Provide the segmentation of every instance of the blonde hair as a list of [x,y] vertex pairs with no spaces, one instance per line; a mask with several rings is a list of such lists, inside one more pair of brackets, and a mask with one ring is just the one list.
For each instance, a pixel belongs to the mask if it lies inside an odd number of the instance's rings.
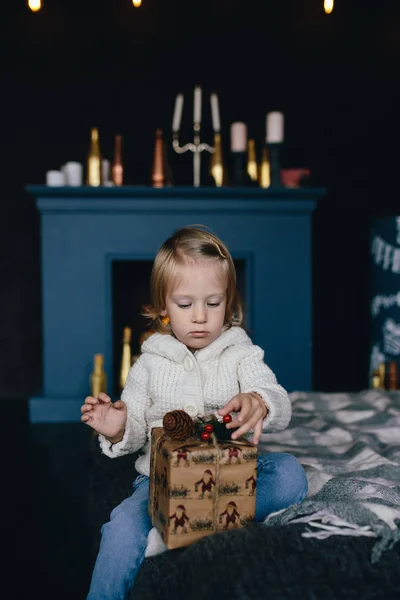
[[195,225],[182,228],[178,230],[160,246],[154,261],[151,276],[151,289],[152,305],[145,307],[144,315],[151,320],[151,330],[161,333],[170,333],[170,329],[163,322],[163,318],[161,314],[165,309],[166,296],[174,276],[177,265],[182,264],[188,259],[197,260],[209,259],[218,261],[223,267],[227,280],[226,294],[227,298],[224,325],[225,329],[237,325],[241,325],[243,318],[242,306],[236,284],[236,272],[232,257],[224,243],[204,226]]

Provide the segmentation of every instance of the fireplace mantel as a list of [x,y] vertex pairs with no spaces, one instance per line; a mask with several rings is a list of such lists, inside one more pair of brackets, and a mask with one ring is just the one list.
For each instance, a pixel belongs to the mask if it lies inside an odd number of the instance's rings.
[[234,258],[246,259],[246,286],[247,324],[253,341],[264,348],[266,361],[276,373],[279,381],[290,391],[296,390],[309,391],[312,385],[311,223],[316,204],[325,194],[325,190],[317,188],[288,189],[172,187],[160,189],[148,187],[53,187],[30,185],[26,189],[35,199],[41,217],[43,353],[43,391],[29,400],[31,422],[55,422],[80,421],[79,408],[89,391],[89,378],[95,353],[104,353],[106,370],[109,380],[112,372],[111,264],[116,260],[153,260],[159,246],[176,228],[192,224],[208,225],[228,246]]

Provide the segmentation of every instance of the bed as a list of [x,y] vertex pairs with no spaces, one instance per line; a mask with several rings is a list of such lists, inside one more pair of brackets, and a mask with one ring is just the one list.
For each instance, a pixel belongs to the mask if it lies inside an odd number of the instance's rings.
[[[263,435],[259,451],[281,451],[293,453],[304,466],[309,482],[309,493],[301,504],[273,514],[264,523],[203,538],[188,548],[165,552],[146,559],[138,574],[133,592],[135,599],[199,599],[215,595],[220,599],[290,599],[315,600],[348,599],[367,600],[372,599],[399,600],[400,593],[400,392],[367,390],[357,393],[337,393],[295,392],[291,394],[293,413],[290,425],[283,433]],[[111,460],[101,454],[94,439],[90,510],[93,532],[93,561],[97,552],[100,526],[108,517],[110,510],[130,493],[132,481],[135,475],[132,456]]]

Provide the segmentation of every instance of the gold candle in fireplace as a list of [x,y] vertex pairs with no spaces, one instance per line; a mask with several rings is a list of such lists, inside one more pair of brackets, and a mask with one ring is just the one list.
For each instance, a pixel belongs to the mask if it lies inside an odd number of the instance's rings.
[[91,395],[96,398],[102,392],[107,394],[107,379],[106,374],[104,371],[104,356],[101,354],[94,354],[94,369],[90,376]]
[[91,136],[89,152],[87,162],[87,185],[92,186],[101,186],[102,182],[102,159],[100,150],[99,135],[98,129],[94,127],[91,130]]
[[126,380],[130,369],[132,365],[131,346],[132,331],[130,327],[125,327],[123,331],[123,338],[122,355],[120,373],[120,378],[119,385],[121,392],[125,386]]

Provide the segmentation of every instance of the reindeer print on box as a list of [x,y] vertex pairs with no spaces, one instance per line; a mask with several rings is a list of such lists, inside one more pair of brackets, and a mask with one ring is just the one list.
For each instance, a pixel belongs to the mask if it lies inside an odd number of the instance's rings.
[[185,440],[172,439],[166,435],[163,428],[152,428],[151,451],[149,511],[153,524],[160,533],[166,546],[170,549],[187,546],[202,537],[220,531],[242,527],[254,521],[256,501],[257,463],[257,450],[255,446],[243,438],[235,441],[204,441],[193,436]]

